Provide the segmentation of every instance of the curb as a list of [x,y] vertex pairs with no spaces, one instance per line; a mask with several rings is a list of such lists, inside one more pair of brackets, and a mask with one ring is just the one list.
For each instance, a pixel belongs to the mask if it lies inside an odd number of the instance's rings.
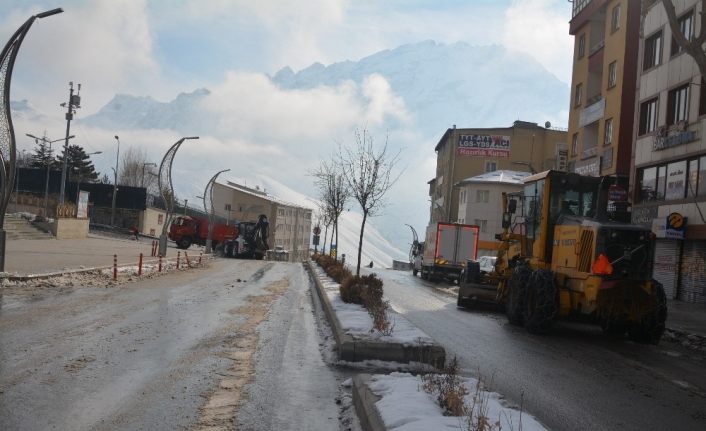
[[374,360],[391,361],[403,363],[416,362],[425,363],[440,369],[445,365],[445,349],[437,344],[421,346],[417,345],[406,345],[399,343],[388,343],[370,340],[359,340],[343,332],[341,324],[337,317],[321,283],[314,273],[311,261],[303,262],[313,279],[315,288],[325,313],[330,324],[338,347],[339,358],[345,361],[356,362],[366,360]]
[[[76,269],[70,269],[38,274],[14,275],[0,275],[0,279],[6,279],[10,281],[24,281],[44,279],[65,275],[95,272],[109,269],[113,269],[113,265],[107,265],[105,266],[101,266]],[[144,260],[142,265],[152,264],[156,264],[160,261],[157,258],[152,260]],[[116,266],[120,268],[136,266],[140,263],[136,262],[135,263],[121,264]],[[201,260],[206,260],[213,259],[213,257],[206,258],[204,255]],[[165,258],[163,262],[167,264],[170,260]],[[172,258],[170,259],[174,260],[177,258]]]
[[352,391],[353,399],[353,403],[363,431],[386,431],[386,428],[378,410],[374,404],[381,399],[369,389],[368,384],[371,378],[370,374],[360,374],[353,377],[353,387]]

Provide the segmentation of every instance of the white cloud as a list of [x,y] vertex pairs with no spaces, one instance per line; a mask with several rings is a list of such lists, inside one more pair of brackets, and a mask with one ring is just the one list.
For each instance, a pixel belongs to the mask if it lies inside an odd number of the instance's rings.
[[570,83],[571,77],[573,38],[568,33],[569,28],[568,23],[571,16],[571,3],[562,3],[559,8],[556,1],[550,0],[515,0],[505,13],[505,22],[502,43],[508,48],[524,52],[534,57],[559,79],[564,82]]
[[[163,90],[160,79],[160,67],[153,57],[153,37],[151,33],[144,0],[100,0],[73,4],[65,8],[64,13],[35,21],[20,49],[13,80],[13,99],[27,98],[46,112],[59,111],[58,104],[68,99],[68,82],[82,83],[83,104],[87,112],[97,110],[116,93],[123,92],[154,94]],[[0,22],[0,31],[4,34],[11,34],[24,19],[41,10],[30,8],[23,10],[16,10]]]

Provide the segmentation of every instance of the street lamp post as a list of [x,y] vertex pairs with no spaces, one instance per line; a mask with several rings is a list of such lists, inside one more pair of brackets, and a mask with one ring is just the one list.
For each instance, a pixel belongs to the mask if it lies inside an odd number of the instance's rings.
[[29,17],[11,36],[0,53],[0,99],[0,238],[0,272],[5,272],[6,232],[4,228],[5,213],[10,199],[16,172],[16,144],[15,133],[12,120],[12,112],[10,106],[10,95],[12,75],[18,52],[25,37],[36,19],[40,19],[63,12],[62,8],[56,8]]
[[[50,162],[51,154],[51,144],[65,139],[65,138],[54,140],[49,140],[45,135],[41,138],[35,136],[31,134],[27,134],[25,135],[36,140],[34,142],[41,141],[44,143],[49,145],[49,149],[47,161],[47,167],[45,187],[44,202],[44,216],[48,218],[48,200],[49,184],[50,172],[51,160]],[[76,136],[72,135],[67,138],[71,139]]]
[[142,172],[141,187],[145,188],[144,187],[145,171],[145,167],[148,166],[157,166],[157,164],[152,162],[148,162],[150,163],[143,163],[142,166]]
[[118,135],[114,135],[117,142],[116,163],[114,171],[114,183],[112,200],[111,211],[111,223],[110,221],[111,226],[114,226],[116,203],[117,187],[118,173],[119,153],[119,149],[120,143]]
[[209,221],[207,234],[207,238],[205,246],[205,253],[210,254],[212,251],[212,241],[215,212],[213,202],[213,186],[218,176],[222,173],[230,171],[230,169],[226,169],[218,172],[211,178],[207,184],[203,197],[204,201],[204,209],[208,215]]

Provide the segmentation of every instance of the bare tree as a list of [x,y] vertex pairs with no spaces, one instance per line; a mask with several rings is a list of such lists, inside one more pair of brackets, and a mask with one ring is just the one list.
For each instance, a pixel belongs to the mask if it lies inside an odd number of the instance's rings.
[[388,141],[386,137],[384,146],[377,152],[373,144],[373,138],[364,127],[362,130],[356,129],[355,134],[355,144],[353,148],[346,148],[341,151],[340,162],[342,169],[351,191],[351,195],[359,204],[363,213],[363,218],[360,230],[357,259],[356,276],[360,275],[361,258],[364,230],[367,218],[378,214],[384,206],[384,196],[399,178],[399,174],[393,178],[391,172],[399,160],[399,152],[392,157],[387,151]]
[[322,204],[322,213],[327,220],[332,224],[335,232],[336,245],[337,249],[336,259],[338,259],[338,228],[340,216],[350,195],[348,184],[342,171],[342,166],[334,161],[322,161],[319,167],[313,173],[315,180],[315,184],[319,190]]
[[149,161],[147,154],[142,148],[131,147],[123,154],[119,180],[119,184],[126,186],[137,187],[144,187],[153,194],[158,194],[156,170],[157,170],[157,164]]
[[[700,23],[699,34],[689,34],[685,35],[680,25],[672,0],[662,0],[668,19],[672,35],[677,44],[692,57],[698,66],[702,77],[706,77],[706,53],[703,46],[706,41],[706,0],[701,0]],[[643,11],[646,11],[646,7],[651,3],[649,0],[643,0]]]

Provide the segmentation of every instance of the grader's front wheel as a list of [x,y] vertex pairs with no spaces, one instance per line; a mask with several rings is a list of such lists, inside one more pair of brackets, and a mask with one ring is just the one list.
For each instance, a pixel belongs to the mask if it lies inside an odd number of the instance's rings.
[[526,265],[518,264],[515,268],[510,278],[507,283],[508,292],[507,293],[505,308],[507,317],[509,322],[514,325],[522,325],[524,316],[525,300],[527,288],[532,271]]
[[542,269],[538,269],[533,272],[530,278],[527,291],[524,321],[526,329],[532,333],[545,333],[550,329],[554,322],[558,309],[558,292],[554,281],[554,277],[551,271]]

